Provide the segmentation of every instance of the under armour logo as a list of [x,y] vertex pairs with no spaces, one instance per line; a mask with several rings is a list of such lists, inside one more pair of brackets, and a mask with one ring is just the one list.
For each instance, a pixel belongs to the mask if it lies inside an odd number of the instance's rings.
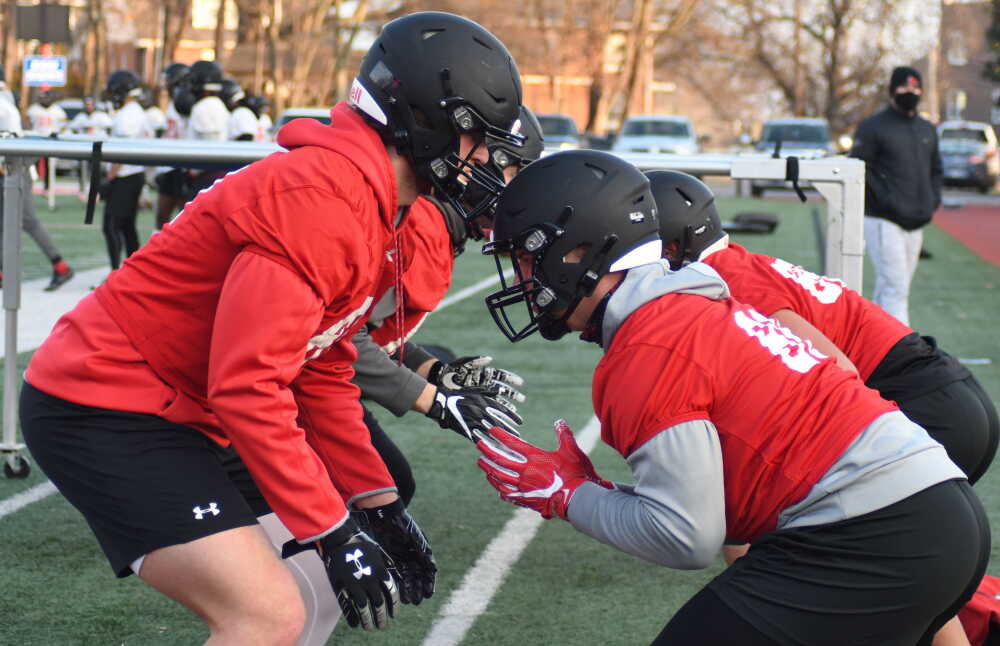
[[202,509],[199,505],[193,508],[193,512],[196,520],[202,520],[205,514],[210,513],[215,517],[221,513],[216,502],[210,502],[208,508]]
[[357,549],[352,553],[345,554],[345,562],[349,563],[353,562],[357,570],[352,574],[358,581],[364,576],[371,576],[372,571],[370,566],[364,566],[360,559],[364,556],[363,550]]

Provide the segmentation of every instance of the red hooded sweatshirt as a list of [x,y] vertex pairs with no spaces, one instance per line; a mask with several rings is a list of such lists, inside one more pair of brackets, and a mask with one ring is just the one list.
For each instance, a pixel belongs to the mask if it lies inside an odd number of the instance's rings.
[[330,126],[302,118],[281,129],[277,142],[289,149],[234,172],[199,194],[163,232],[153,237],[101,286],[58,322],[27,368],[26,380],[46,393],[83,405],[151,414],[201,430],[222,445],[234,444],[272,508],[299,541],[322,536],[346,518],[345,500],[395,487],[363,424],[358,389],[350,383],[356,354],[350,338],[366,318],[375,298],[393,282],[393,223],[397,202],[394,172],[380,138],[345,103],[334,107]]
[[450,235],[443,215],[435,204],[422,196],[410,207],[398,230],[400,252],[406,264],[401,279],[402,304],[398,311],[399,315],[387,317],[381,324],[370,332],[372,339],[391,355],[399,346],[401,341],[406,341],[416,332],[428,314],[438,306],[450,287],[454,262],[454,253]]

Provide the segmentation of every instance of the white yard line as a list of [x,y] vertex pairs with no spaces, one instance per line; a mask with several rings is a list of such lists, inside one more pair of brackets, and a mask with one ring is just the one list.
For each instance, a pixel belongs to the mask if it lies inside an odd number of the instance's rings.
[[[519,508],[497,536],[490,542],[474,565],[466,574],[459,588],[454,591],[440,612],[422,646],[458,646],[478,616],[484,612],[514,564],[537,532],[543,520],[534,510]],[[577,436],[578,444],[585,453],[589,453],[595,446],[599,434],[600,424],[594,416]]]
[[0,519],[48,496],[56,492],[55,486],[50,482],[47,481],[4,500],[0,500]]

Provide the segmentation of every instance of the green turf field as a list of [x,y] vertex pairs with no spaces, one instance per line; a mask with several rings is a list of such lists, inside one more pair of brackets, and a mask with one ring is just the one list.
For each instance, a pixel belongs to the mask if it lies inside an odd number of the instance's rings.
[[[198,644],[207,635],[195,617],[131,579],[115,580],[82,518],[56,494],[0,519],[3,586],[0,596],[0,644],[51,645]],[[476,619],[462,644],[487,646],[553,644],[643,644],[651,641],[674,611],[717,571],[679,572],[651,566],[579,535],[564,521],[545,521],[483,614]],[[421,644],[448,599],[482,551],[514,513],[514,508],[498,500],[475,466],[476,451],[470,445],[418,415],[397,419],[378,409],[377,416],[412,462],[418,490],[410,510],[431,539],[440,569],[438,593],[419,607],[405,606],[389,630],[371,635],[339,626],[331,644]],[[416,340],[447,345],[460,353],[488,353],[525,377],[528,400],[522,407],[527,439],[552,448],[551,421],[563,416],[579,431],[592,416],[589,383],[600,349],[568,337],[555,345],[536,336],[513,346],[495,329],[479,294],[430,317]],[[970,366],[996,401],[1000,401],[1000,353],[995,338],[996,320],[1000,319],[1000,270],[980,260],[933,226],[927,228],[926,245],[936,257],[919,265],[911,303],[913,325],[923,333],[936,335],[942,347],[961,357],[991,359],[991,364]],[[783,220],[775,235],[736,237],[745,246],[820,270],[810,209],[792,201],[723,200],[723,217],[742,209],[779,211]],[[84,228],[82,210],[75,198],[63,198],[58,211],[50,215],[39,201],[39,211],[71,265],[94,268],[105,262],[99,228]],[[493,260],[480,256],[473,244],[457,265],[453,291],[476,282],[493,272]],[[601,443],[591,455],[599,472],[610,478],[627,479],[627,464]],[[994,519],[1000,516],[1000,483],[993,470],[976,487]],[[46,277],[51,271],[31,240],[25,240],[26,278]],[[45,480],[37,470],[25,481],[0,480],[0,505],[11,496]],[[147,232],[153,216],[146,210],[139,217]],[[1000,575],[999,559],[990,570]]]

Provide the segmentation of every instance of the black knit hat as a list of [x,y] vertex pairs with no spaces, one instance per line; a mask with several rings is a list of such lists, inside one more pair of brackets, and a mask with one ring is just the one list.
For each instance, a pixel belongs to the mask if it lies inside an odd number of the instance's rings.
[[906,66],[900,66],[893,69],[890,80],[889,87],[889,94],[893,95],[898,87],[907,84],[910,77],[915,78],[918,87],[922,87],[922,78],[920,72],[914,68]]

